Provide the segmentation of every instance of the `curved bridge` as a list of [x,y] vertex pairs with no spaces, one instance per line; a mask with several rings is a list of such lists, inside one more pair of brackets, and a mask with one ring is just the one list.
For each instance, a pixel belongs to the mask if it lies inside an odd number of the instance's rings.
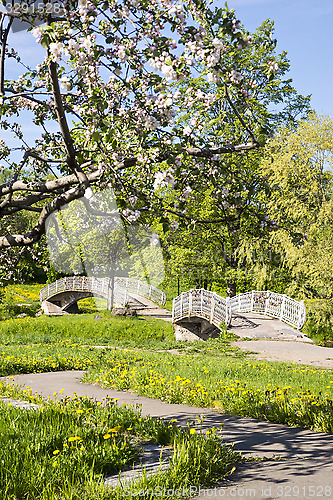
[[203,289],[194,289],[184,292],[173,300],[172,317],[172,321],[193,334],[193,337],[185,332],[176,332],[176,339],[181,340],[186,339],[193,340],[197,337],[206,339],[217,334],[220,330],[220,324],[224,323],[228,326],[231,321],[231,312],[228,298],[224,298],[213,292]]
[[[78,312],[77,301],[90,297],[100,297],[108,300],[110,282],[110,278],[101,278],[78,276],[73,276],[60,279],[42,288],[39,295],[43,311],[47,315],[59,315],[69,313]],[[135,279],[127,278],[115,278],[114,291],[114,301],[117,306],[126,306],[129,302],[131,298],[131,293],[147,298],[161,305],[165,304],[166,298],[165,293],[151,285]]]
[[306,315],[306,311],[304,301],[297,301],[286,295],[268,291],[252,291],[236,295],[237,296],[231,298],[229,304],[230,302],[231,313],[247,313],[251,312],[279,319],[281,321],[299,330],[304,326]]
[[[184,333],[184,338],[201,338],[205,339],[216,334],[221,330],[220,325],[224,322],[228,327],[231,323],[232,315],[236,313],[247,313],[251,312],[277,318],[281,321],[297,329],[301,329],[305,322],[306,312],[303,300],[299,302],[291,298],[286,295],[268,291],[255,291],[239,294],[231,298],[224,298],[213,292],[208,291],[204,289],[194,289],[184,292],[173,300],[172,321],[181,327],[190,332],[190,336],[183,332],[178,335],[178,339],[182,339],[182,334]],[[190,337],[192,333],[195,337]]]

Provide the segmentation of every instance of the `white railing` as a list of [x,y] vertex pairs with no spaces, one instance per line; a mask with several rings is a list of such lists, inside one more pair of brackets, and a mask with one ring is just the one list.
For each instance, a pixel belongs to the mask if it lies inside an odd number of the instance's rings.
[[[73,276],[60,279],[42,288],[39,295],[41,302],[50,298],[62,292],[71,291],[86,291],[107,298],[110,278],[101,278],[78,276]],[[166,300],[165,293],[153,286],[135,279],[115,277],[114,298],[116,304],[126,305],[129,299],[128,294],[133,293],[146,297],[159,304],[164,305]]]
[[114,281],[120,285],[120,286],[125,288],[129,293],[134,293],[140,296],[145,297],[160,305],[164,305],[166,301],[166,294],[162,291],[152,285],[142,281],[136,279],[128,278],[117,277]]
[[221,323],[230,324],[231,320],[231,312],[228,300],[220,296],[213,292],[208,291],[204,289],[193,289],[187,292],[184,292],[173,300],[172,321],[174,322],[191,317],[199,317],[205,319],[219,328]]
[[252,291],[236,295],[237,296],[231,298],[229,304],[230,302],[231,313],[237,312],[242,313],[252,312],[277,318],[282,321],[298,329],[302,328],[305,322],[306,312],[304,301],[297,301],[284,294],[280,294],[269,291]]
[[[78,276],[69,277],[63,278],[45,286],[41,290],[39,296],[41,302],[50,298],[62,292],[71,291],[86,292],[101,296],[107,299],[108,297],[109,278],[101,278]],[[129,299],[127,290],[123,288],[115,283],[114,292],[114,301],[116,304],[125,306],[128,302]]]
[[190,317],[198,317],[206,319],[212,324],[218,327],[223,322],[228,326],[230,326],[232,314],[237,312],[242,313],[247,313],[252,312],[257,314],[261,314],[277,318],[281,321],[286,323],[297,329],[301,329],[305,323],[306,311],[303,300],[299,302],[291,298],[286,295],[268,291],[255,291],[239,294],[229,299],[221,297],[215,293],[202,289],[193,289],[187,292],[184,292],[173,300],[172,319],[173,322],[180,321]]

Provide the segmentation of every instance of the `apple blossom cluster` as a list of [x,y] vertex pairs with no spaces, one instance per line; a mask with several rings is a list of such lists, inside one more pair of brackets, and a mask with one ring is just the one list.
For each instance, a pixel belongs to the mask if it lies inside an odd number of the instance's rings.
[[126,209],[121,212],[123,217],[130,223],[135,222],[138,220],[141,214],[140,210],[134,210]]
[[171,167],[164,171],[160,171],[156,173],[155,174],[153,187],[155,191],[161,188],[169,186],[173,186],[175,182],[174,173],[173,169]]
[[241,73],[235,70],[232,70],[229,76],[230,83],[231,82],[237,84],[241,83],[244,77],[243,76]]
[[276,61],[269,61],[268,64],[269,70],[276,72],[279,70],[279,67]]
[[179,70],[181,61],[176,58],[171,56],[169,52],[165,51],[155,58],[150,58],[148,62],[155,71],[160,70],[168,81],[171,80],[184,80],[186,76],[186,72]]

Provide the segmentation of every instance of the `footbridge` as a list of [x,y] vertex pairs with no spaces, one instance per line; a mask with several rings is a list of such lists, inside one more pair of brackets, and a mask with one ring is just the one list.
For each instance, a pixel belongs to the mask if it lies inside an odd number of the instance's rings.
[[180,327],[178,338],[198,338],[206,339],[217,334],[221,329],[221,323],[230,326],[233,318],[241,314],[252,313],[268,317],[275,318],[297,330],[301,329],[305,323],[306,311],[303,301],[297,301],[286,295],[268,291],[253,291],[239,294],[231,298],[224,298],[213,292],[203,289],[193,289],[186,292],[184,292],[173,300],[172,321]]
[[[108,299],[111,283],[111,278],[101,278],[78,276],[73,276],[60,279],[42,288],[39,295],[43,311],[47,315],[59,315],[78,312],[77,301],[90,297],[98,297]],[[137,299],[132,298],[131,294],[141,297],[147,298],[160,305],[164,305],[166,300],[165,293],[154,286],[136,279],[116,277],[114,285],[114,301],[115,305],[124,307],[129,304],[137,302]]]

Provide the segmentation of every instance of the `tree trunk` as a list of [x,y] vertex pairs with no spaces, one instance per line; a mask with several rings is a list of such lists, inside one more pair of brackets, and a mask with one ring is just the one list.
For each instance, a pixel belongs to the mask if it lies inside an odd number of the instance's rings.
[[177,290],[178,294],[177,294],[179,297],[180,293],[180,279],[178,275],[177,282]]
[[234,297],[236,294],[236,282],[234,281],[230,281],[232,282],[227,282],[227,297]]
[[108,311],[112,311],[114,304],[114,271],[112,271],[110,281],[109,279],[108,292],[107,309]]

